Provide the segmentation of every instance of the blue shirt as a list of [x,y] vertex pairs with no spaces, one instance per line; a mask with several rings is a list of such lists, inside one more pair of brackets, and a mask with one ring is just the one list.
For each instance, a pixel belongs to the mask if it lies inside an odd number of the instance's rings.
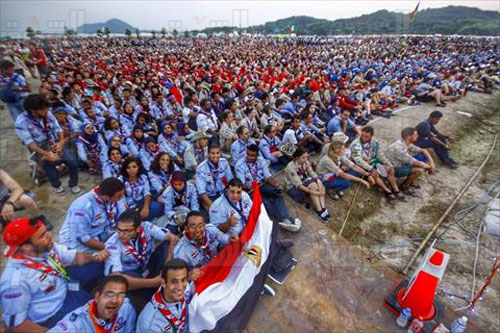
[[[3,310],[3,319],[6,325],[19,326],[24,320],[30,320],[36,323],[42,323],[47,320],[62,307],[67,295],[68,280],[61,276],[57,276],[50,274],[45,274],[33,268],[29,268],[23,265],[21,260],[9,257],[4,270],[0,279],[0,288],[1,306]],[[66,246],[54,243],[53,250],[61,260],[63,265],[67,265],[73,262],[77,252],[76,250],[69,250]],[[48,264],[47,256],[47,252],[43,258],[30,258],[36,261]]]
[[128,208],[124,199],[114,203],[104,202],[100,204],[94,189],[81,196],[71,203],[68,209],[66,218],[60,230],[59,236],[62,243],[72,249],[76,249],[79,251],[96,252],[96,250],[89,248],[86,244],[90,239],[94,239],[105,242],[114,231],[116,220],[122,212]]
[[190,269],[204,266],[210,262],[218,253],[219,247],[227,245],[229,241],[229,235],[222,232],[215,226],[211,224],[205,224],[205,239],[208,239],[208,244],[205,250],[194,245],[184,235],[178,242],[174,250],[174,258],[178,258],[185,261]]
[[[95,332],[95,328],[89,314],[89,309],[90,302],[69,313],[52,328],[47,333],[64,333],[91,332]],[[116,324],[114,328],[114,332],[119,333],[134,333],[136,324],[136,312],[128,298],[125,298],[123,303],[117,313]],[[110,333],[114,322],[114,321],[107,322],[98,318],[96,318],[100,325]]]
[[260,151],[264,157],[265,158],[271,161],[271,163],[276,163],[279,159],[272,155],[271,150],[271,149],[274,151],[278,151],[278,148],[281,143],[281,140],[277,137],[276,136],[272,139],[271,139],[264,135],[262,139],[259,144]]
[[152,190],[156,196],[162,194],[162,191],[165,186],[165,185],[170,184],[171,179],[173,171],[180,171],[180,170],[176,164],[174,164],[174,170],[171,172],[167,172],[162,170],[158,173],[151,171],[148,173],[151,184]]
[[164,205],[164,211],[166,216],[171,220],[176,213],[176,208],[182,206],[186,207],[189,211],[198,211],[200,207],[199,208],[198,194],[194,185],[189,182],[185,183],[184,191],[181,193],[177,192],[171,185],[163,192],[162,197]]
[[[342,121],[340,115],[337,115],[328,122],[327,127],[327,132],[329,136],[330,136],[337,132],[342,132]],[[348,118],[347,121],[347,129],[351,129],[355,127],[355,125],[354,121],[350,118]]]
[[[153,252],[155,249],[155,242],[161,242],[165,241],[167,232],[149,222],[144,221],[141,225],[144,231],[146,238],[146,248],[144,266],[141,266],[141,264],[133,254],[128,252],[128,248],[121,241],[118,234],[114,233],[105,243],[105,248],[109,253],[109,257],[105,260],[104,267],[104,274],[107,275],[118,272],[132,272],[130,271],[142,272],[149,261]],[[130,240],[131,245],[136,249],[137,253],[142,253],[141,244],[138,236],[136,239]]]
[[122,176],[121,175],[120,179],[125,185],[125,199],[129,208],[133,209],[134,208],[138,208],[138,206],[147,196],[151,196],[150,182],[147,175],[141,174],[137,179],[135,183],[130,182],[130,181]]
[[102,167],[102,171],[103,179],[111,177],[120,178],[121,174],[122,163],[117,163],[110,160],[108,160],[103,163]]
[[232,165],[234,166],[238,160],[239,160],[244,157],[245,157],[247,147],[251,145],[256,144],[254,140],[250,138],[245,142],[243,142],[243,141],[239,139],[233,142],[231,146],[231,153]]
[[100,134],[98,134],[98,140],[95,146],[91,144],[80,136],[76,139],[76,143],[78,158],[84,162],[88,162],[88,156],[89,150],[97,150],[102,164],[104,164],[107,159],[107,147],[104,140]]
[[40,145],[50,142],[58,142],[59,133],[63,131],[62,130],[57,120],[50,111],[47,113],[47,117],[43,120],[34,117],[26,111],[19,115],[15,122],[15,126],[16,132],[24,146],[33,143]]
[[265,160],[259,157],[254,163],[248,163],[245,158],[240,159],[236,164],[235,169],[236,177],[242,181],[246,189],[252,188],[252,181],[256,181],[259,183],[261,183],[267,179],[272,177]]
[[210,216],[210,222],[217,227],[227,221],[233,211],[235,217],[238,219],[238,224],[235,226],[231,226],[226,233],[229,234],[235,234],[239,235],[242,231],[246,224],[252,205],[252,201],[249,195],[243,191],[241,200],[235,204],[231,203],[225,195],[221,195],[219,198],[214,201],[210,208],[209,214]]
[[215,167],[208,159],[204,161],[200,164],[196,170],[196,186],[199,195],[206,194],[210,197],[218,196],[224,191],[228,182],[234,177],[231,171],[229,164],[225,158],[220,158],[219,164]]

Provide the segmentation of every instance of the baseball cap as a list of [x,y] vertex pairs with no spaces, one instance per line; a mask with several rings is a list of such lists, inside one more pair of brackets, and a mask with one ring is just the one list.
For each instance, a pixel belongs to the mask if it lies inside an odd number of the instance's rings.
[[11,221],[5,228],[3,232],[3,239],[5,244],[8,245],[4,253],[5,256],[11,256],[17,249],[21,245],[28,241],[42,225],[42,221],[38,219],[23,218]]

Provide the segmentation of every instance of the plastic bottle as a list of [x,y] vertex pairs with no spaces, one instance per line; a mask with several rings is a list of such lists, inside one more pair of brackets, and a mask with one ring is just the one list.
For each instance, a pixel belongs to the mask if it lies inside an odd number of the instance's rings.
[[414,318],[414,319],[408,329],[408,333],[417,333],[422,332],[422,330],[423,326],[424,326],[422,317]]
[[458,318],[452,323],[450,331],[452,332],[450,333],[461,333],[465,332],[468,318],[465,316],[461,316],[463,317]]
[[409,319],[410,321],[411,315],[411,310],[410,308],[406,308],[402,310],[399,316],[396,321],[396,322],[398,326],[403,328],[407,326]]

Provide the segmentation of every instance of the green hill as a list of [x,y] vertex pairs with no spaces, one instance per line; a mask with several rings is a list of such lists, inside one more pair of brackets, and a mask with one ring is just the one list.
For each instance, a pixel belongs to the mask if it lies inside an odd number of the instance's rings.
[[[449,6],[442,8],[421,10],[416,15],[414,21],[409,20],[408,14],[399,13],[382,10],[369,14],[347,19],[339,19],[332,21],[305,16],[295,16],[247,28],[246,32],[255,32],[269,34],[281,34],[288,33],[293,25],[296,35],[363,34],[445,34],[482,35],[500,36],[500,12],[486,11],[477,8],[458,6]],[[219,27],[217,28],[208,28],[202,31],[206,33],[231,32],[237,27]]]
[[126,29],[133,31],[136,29],[124,21],[117,19],[111,19],[106,22],[102,23],[97,23],[85,24],[77,28],[77,33],[83,33],[94,34],[98,30],[100,30],[107,26],[111,33],[124,33]]

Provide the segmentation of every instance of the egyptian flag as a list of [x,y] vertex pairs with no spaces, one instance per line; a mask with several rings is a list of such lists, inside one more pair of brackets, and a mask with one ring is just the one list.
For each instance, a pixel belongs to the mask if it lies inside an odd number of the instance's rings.
[[219,332],[240,331],[245,328],[261,293],[270,268],[277,230],[270,219],[263,204],[258,185],[254,184],[253,204],[246,226],[242,232],[238,241],[229,244],[208,264],[202,268],[202,273],[199,279],[195,281],[195,293],[189,307],[189,332]]
[[409,15],[410,21],[413,21],[418,10],[420,2],[419,2],[415,8]]

